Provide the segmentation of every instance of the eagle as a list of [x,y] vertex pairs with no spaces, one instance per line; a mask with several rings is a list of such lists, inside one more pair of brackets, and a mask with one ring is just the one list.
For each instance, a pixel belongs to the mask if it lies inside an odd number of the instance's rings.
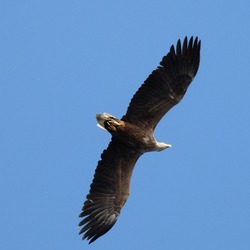
[[172,146],[172,145],[157,141],[154,137],[154,131],[158,123],[165,114],[173,107],[180,102],[197,72],[199,67],[201,42],[198,37],[189,39],[185,37],[182,44],[178,39],[176,46],[172,45],[169,52],[162,59],[159,66],[150,74],[134,95],[130,102],[125,115],[120,119],[107,113],[97,114],[96,117],[99,127],[107,131],[111,134],[111,140],[107,148],[103,152],[96,168],[93,180],[79,216],[82,220],[79,224],[81,228],[79,234],[83,234],[82,240],[87,239],[91,243],[110,230],[115,224],[130,193],[130,183],[133,170],[136,163],[140,156],[147,152],[154,151],[161,151]]

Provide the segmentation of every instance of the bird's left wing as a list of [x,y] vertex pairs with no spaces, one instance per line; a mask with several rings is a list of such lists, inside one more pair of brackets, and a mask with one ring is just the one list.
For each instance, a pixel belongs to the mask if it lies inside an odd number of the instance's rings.
[[153,130],[164,115],[174,106],[181,101],[186,91],[196,74],[199,66],[200,58],[200,42],[197,37],[194,41],[192,36],[189,41],[186,36],[182,45],[180,40],[177,41],[176,50],[172,44],[170,51],[162,60],[159,67],[151,73],[151,74],[141,86],[132,98],[126,113],[123,117],[122,120],[129,122],[138,126]]
[[121,210],[128,198],[129,194],[131,177],[135,163],[140,156],[140,154],[132,150],[128,147],[113,140],[112,139],[107,149],[103,151],[101,158],[96,169],[93,181],[90,187],[90,190],[83,205],[82,212],[78,217],[85,217],[79,224],[79,226],[83,226],[79,234],[85,233],[84,234],[82,239],[90,240],[91,243],[111,229],[117,220]]

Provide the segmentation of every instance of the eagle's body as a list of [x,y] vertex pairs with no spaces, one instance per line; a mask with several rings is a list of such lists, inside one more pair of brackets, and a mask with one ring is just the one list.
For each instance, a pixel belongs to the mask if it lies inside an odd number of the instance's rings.
[[121,210],[129,197],[130,189],[130,181],[135,164],[139,157],[144,153],[152,151],[159,151],[171,147],[171,145],[156,141],[154,137],[154,130],[161,118],[175,105],[180,102],[198,70],[200,58],[200,40],[191,38],[189,41],[185,38],[182,47],[180,40],[177,43],[176,49],[171,45],[170,51],[162,60],[159,67],[155,70],[150,75],[135,94],[132,99],[125,115],[120,120],[106,113],[96,115],[98,126],[108,131],[112,136],[111,141],[107,149],[103,151],[94,176],[87,199],[84,203],[80,217],[86,217],[78,224],[83,227],[79,233],[85,233],[82,239],[86,238],[92,242],[110,230],[117,220]]
[[106,130],[111,133],[113,139],[116,141],[126,145],[140,154],[147,152],[154,151],[160,151],[168,147],[171,147],[171,145],[163,143],[160,143],[156,141],[153,134],[153,130],[151,131],[147,129],[122,120],[120,120],[109,114],[105,113],[103,114],[97,114],[96,117],[98,122],[98,126]]

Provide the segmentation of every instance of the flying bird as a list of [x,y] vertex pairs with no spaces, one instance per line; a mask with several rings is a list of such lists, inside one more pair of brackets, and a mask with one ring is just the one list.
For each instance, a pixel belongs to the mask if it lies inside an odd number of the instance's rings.
[[164,56],[158,67],[149,76],[134,95],[128,107],[125,115],[119,119],[107,113],[97,114],[96,117],[99,127],[109,132],[112,137],[107,149],[104,150],[98,163],[90,189],[82,208],[82,211],[79,217],[83,218],[79,224],[82,228],[79,234],[84,233],[82,240],[87,239],[91,243],[111,229],[116,222],[124,205],[129,197],[130,191],[130,181],[134,167],[139,157],[146,152],[155,151],[161,151],[172,146],[172,145],[156,141],[154,137],[154,130],[161,118],[174,106],[180,102],[197,72],[199,66],[201,41],[192,37],[188,40],[186,36],[182,44],[179,39],[175,48],[172,44],[168,54]]

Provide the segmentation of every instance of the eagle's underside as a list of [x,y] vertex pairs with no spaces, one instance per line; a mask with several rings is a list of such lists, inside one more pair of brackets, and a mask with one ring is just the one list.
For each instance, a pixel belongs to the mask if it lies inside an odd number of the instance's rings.
[[192,36],[188,41],[187,36],[182,43],[178,40],[176,48],[172,45],[168,54],[164,56],[158,68],[152,72],[134,95],[128,107],[126,114],[120,119],[106,113],[97,115],[98,126],[110,133],[112,137],[108,147],[104,150],[98,163],[90,189],[82,208],[82,213],[78,216],[84,219],[78,225],[82,227],[80,234],[84,233],[83,239],[87,239],[91,243],[111,229],[117,220],[122,209],[128,198],[130,191],[130,182],[133,170],[137,160],[143,153],[151,151],[159,151],[171,147],[169,144],[158,142],[154,139],[154,130],[161,118],[173,107],[181,101],[198,70],[200,59],[200,42],[196,36],[194,41]]

